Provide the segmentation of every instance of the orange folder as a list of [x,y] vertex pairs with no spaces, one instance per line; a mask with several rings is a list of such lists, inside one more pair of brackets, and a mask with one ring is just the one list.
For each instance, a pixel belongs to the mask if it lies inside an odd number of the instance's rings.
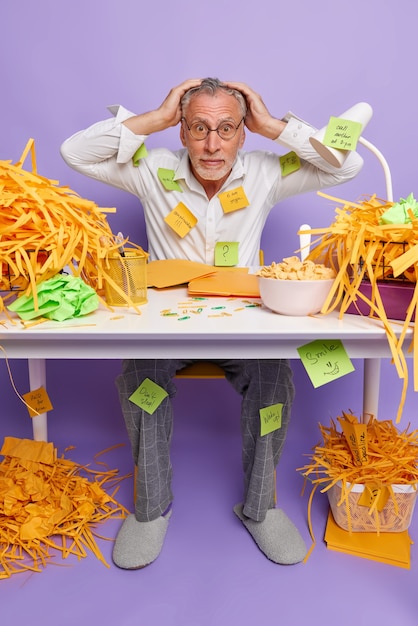
[[213,266],[181,259],[166,259],[162,260],[151,261],[147,265],[147,283],[148,287],[164,288],[176,286],[189,283],[193,279],[207,275],[215,272],[216,270]]
[[370,532],[354,532],[350,533],[337,525],[332,515],[331,511],[329,511],[327,525],[324,538],[328,548],[334,550],[404,568],[410,570],[410,547],[412,543],[408,531],[393,533],[383,532],[378,534]]
[[233,269],[221,269],[210,275],[197,278],[189,282],[188,289],[189,295],[198,296],[208,296],[213,295],[235,297],[260,297],[257,276],[253,274],[248,274],[248,268],[237,268]]

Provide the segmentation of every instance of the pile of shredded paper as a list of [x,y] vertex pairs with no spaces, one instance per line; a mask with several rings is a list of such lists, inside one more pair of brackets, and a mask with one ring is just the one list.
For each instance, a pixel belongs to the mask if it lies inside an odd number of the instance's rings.
[[[63,559],[73,555],[80,559],[92,553],[109,568],[95,540],[96,526],[111,518],[122,519],[129,512],[114,499],[122,478],[118,476],[118,470],[101,469],[97,470],[81,466],[66,458],[57,458],[57,452],[52,443],[6,437],[0,453],[4,458],[0,464],[0,579],[22,572],[39,572],[60,553]],[[114,491],[110,494],[104,490],[107,485]],[[108,466],[99,460],[98,465]]]
[[[308,508],[308,521],[310,533],[315,544],[312,527],[311,508],[313,497],[318,487],[322,493],[329,493],[338,486],[339,499],[337,506],[344,510],[350,527],[350,511],[352,490],[355,485],[363,485],[368,499],[365,503],[367,516],[372,516],[376,526],[379,530],[379,516],[385,505],[390,507],[392,515],[399,522],[402,515],[410,514],[410,507],[405,511],[393,487],[401,485],[411,485],[411,493],[408,497],[414,504],[418,482],[418,430],[410,431],[406,429],[400,432],[391,420],[378,420],[372,417],[367,423],[362,423],[354,414],[342,412],[338,419],[340,429],[332,419],[329,427],[319,424],[322,440],[314,449],[307,464],[297,469],[312,485]],[[380,530],[391,531],[380,523]]]
[[[33,297],[36,311],[38,305],[37,284],[56,276],[67,267],[73,276],[80,277],[99,294],[103,293],[104,281],[108,282],[129,306],[130,300],[120,286],[115,283],[109,272],[109,255],[114,255],[126,241],[121,241],[113,235],[105,214],[115,212],[116,208],[100,208],[92,201],[83,198],[67,187],[60,187],[57,182],[37,174],[34,141],[30,139],[18,163],[13,164],[9,161],[0,161],[0,291],[11,293],[4,298],[0,297],[0,311],[6,312],[3,301],[17,291]],[[32,156],[32,172],[25,171],[22,166],[30,151]]]
[[[357,203],[346,201],[318,192],[319,195],[339,204],[336,209],[336,220],[327,228],[312,229],[308,231],[314,238],[308,259],[323,263],[336,271],[336,278],[320,313],[326,314],[338,308],[341,318],[349,307],[359,301],[364,302],[370,309],[370,316],[379,319],[384,327],[393,359],[399,378],[403,379],[403,389],[397,415],[397,423],[401,418],[408,385],[408,368],[403,349],[407,331],[417,310],[418,300],[418,284],[416,280],[418,263],[418,204],[414,199],[412,194],[396,203],[382,201],[374,196]],[[405,319],[394,326],[387,316],[379,286],[382,281],[399,278],[402,274],[402,279],[415,286]],[[414,352],[414,389],[418,392],[418,339],[414,328],[413,348]],[[369,298],[361,289],[364,280],[370,281],[372,292]],[[389,275],[382,275],[381,266],[387,268]]]

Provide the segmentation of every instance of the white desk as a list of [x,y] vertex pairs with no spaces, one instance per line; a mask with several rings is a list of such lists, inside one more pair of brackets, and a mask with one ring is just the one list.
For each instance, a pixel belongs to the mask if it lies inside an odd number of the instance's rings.
[[[365,358],[365,370],[363,412],[377,415],[380,359],[392,357],[384,329],[378,321],[347,314],[339,321],[337,313],[314,317],[290,317],[277,315],[261,307],[249,307],[239,298],[232,299],[214,297],[194,303],[202,308],[201,313],[195,313],[182,304],[190,299],[185,288],[160,291],[148,290],[148,304],[141,306],[142,315],[138,315],[133,309],[115,308],[113,312],[102,308],[91,315],[61,323],[50,321],[25,329],[19,321],[0,326],[0,342],[8,358],[29,358],[30,389],[46,386],[45,359],[175,358],[286,358],[299,359],[297,348],[315,339],[341,339],[350,358]],[[33,417],[34,439],[47,440],[47,414]],[[178,312],[179,316],[165,316],[160,313],[164,310]],[[255,299],[247,299],[252,302],[260,302]]]

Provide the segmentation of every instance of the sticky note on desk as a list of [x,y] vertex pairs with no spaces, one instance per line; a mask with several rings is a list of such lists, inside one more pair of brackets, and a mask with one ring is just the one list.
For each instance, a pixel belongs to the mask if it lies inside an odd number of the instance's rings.
[[354,371],[354,366],[349,358],[341,341],[334,339],[328,339],[324,340],[316,340],[304,345],[297,349],[301,360],[314,387],[319,387]]

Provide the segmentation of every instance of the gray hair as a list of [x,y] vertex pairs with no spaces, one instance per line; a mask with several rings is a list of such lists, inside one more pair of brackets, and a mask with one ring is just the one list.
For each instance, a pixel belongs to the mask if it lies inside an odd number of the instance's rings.
[[183,114],[185,114],[191,99],[195,96],[201,93],[207,93],[213,96],[219,91],[221,91],[236,98],[242,111],[243,117],[245,117],[247,112],[247,104],[244,96],[240,91],[228,87],[227,85],[216,78],[204,78],[199,86],[189,89],[184,95],[181,100],[181,106]]

